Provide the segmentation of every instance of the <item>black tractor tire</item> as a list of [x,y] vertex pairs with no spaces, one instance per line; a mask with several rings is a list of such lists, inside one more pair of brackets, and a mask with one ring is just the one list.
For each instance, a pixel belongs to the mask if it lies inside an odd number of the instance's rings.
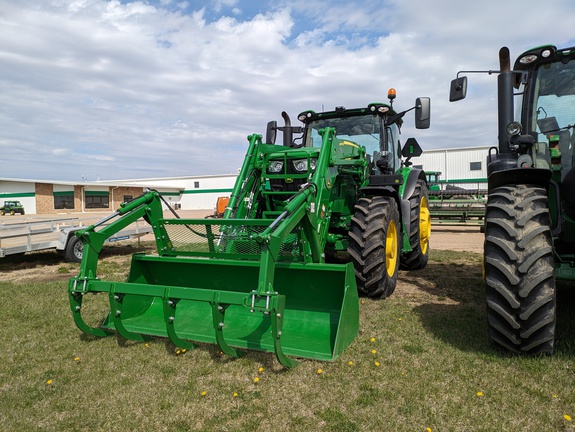
[[489,193],[486,214],[484,253],[484,274],[486,294],[488,327],[490,339],[497,345],[515,353],[534,354],[551,354],[554,348],[556,316],[556,295],[551,222],[545,189],[532,185],[514,185],[495,188]]
[[359,294],[374,298],[385,298],[391,295],[395,289],[399,270],[400,238],[400,224],[398,206],[393,198],[377,196],[366,198],[360,198],[355,207],[350,227],[348,252],[353,262],[358,290]]
[[428,190],[424,181],[418,180],[414,191],[412,195],[409,199],[410,203],[410,246],[412,250],[402,254],[400,262],[400,269],[405,270],[419,270],[424,268],[428,264],[429,250],[429,241],[431,233],[431,220],[428,205]]
[[83,243],[79,238],[75,236],[71,236],[66,246],[65,253],[65,259],[71,262],[76,262],[78,263],[82,261],[83,251]]

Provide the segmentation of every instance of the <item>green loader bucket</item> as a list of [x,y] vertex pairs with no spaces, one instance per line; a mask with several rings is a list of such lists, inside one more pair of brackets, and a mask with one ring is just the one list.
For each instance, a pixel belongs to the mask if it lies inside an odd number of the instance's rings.
[[[247,219],[198,220],[194,219],[164,219],[157,193],[149,193],[123,207],[117,213],[126,212],[131,217],[124,217],[96,232],[109,218],[79,233],[84,243],[83,257],[80,274],[69,282],[69,297],[75,323],[84,332],[97,336],[105,336],[115,331],[128,340],[143,341],[152,336],[169,338],[176,346],[191,350],[196,342],[217,344],[222,351],[231,356],[240,356],[242,349],[274,352],[281,364],[291,368],[297,363],[291,356],[332,361],[353,341],[359,329],[359,304],[353,264],[338,265],[322,263],[316,229],[305,218],[311,188],[301,192],[290,201],[282,215],[275,220]],[[154,230],[158,253],[153,255],[134,254],[126,282],[104,281],[96,277],[98,257],[105,239],[141,215],[147,217]],[[108,294],[110,309],[102,327],[90,327],[82,317],[82,300],[88,292]]]
[[88,281],[89,291],[109,292],[111,308],[103,327],[107,330],[115,330],[127,339],[144,340],[146,336],[169,337],[176,346],[194,348],[190,341],[218,344],[224,353],[235,356],[241,354],[234,348],[275,352],[279,361],[289,367],[295,364],[283,356],[290,356],[333,361],[358,333],[358,298],[352,264],[340,265],[309,263],[276,263],[274,291],[270,296],[259,296],[255,293],[260,270],[260,262],[233,260],[215,260],[185,257],[172,257],[135,254],[133,258],[129,276],[126,282]]

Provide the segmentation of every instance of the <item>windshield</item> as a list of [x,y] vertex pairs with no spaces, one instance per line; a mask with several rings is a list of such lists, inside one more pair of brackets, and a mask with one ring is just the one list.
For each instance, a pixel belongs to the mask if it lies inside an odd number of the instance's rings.
[[333,127],[336,131],[336,137],[339,139],[352,141],[366,148],[366,152],[369,156],[380,149],[380,140],[381,120],[379,116],[370,114],[368,115],[343,118],[326,119],[316,120],[310,123],[308,127],[309,132],[307,135],[306,146],[311,147],[321,147],[322,139],[319,130],[326,127]]
[[575,60],[568,63],[559,62],[542,65],[536,72],[536,77],[532,111],[529,125],[531,130],[537,132],[537,141],[547,141],[547,136],[551,133],[557,133],[561,130],[569,134],[570,126],[575,125]]

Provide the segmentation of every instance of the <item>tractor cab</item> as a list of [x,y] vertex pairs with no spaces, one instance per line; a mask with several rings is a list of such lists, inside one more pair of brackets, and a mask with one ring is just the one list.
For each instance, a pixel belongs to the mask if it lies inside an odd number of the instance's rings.
[[[333,111],[318,113],[311,110],[300,113],[297,118],[304,124],[301,146],[306,147],[320,147],[322,142],[321,130],[327,127],[331,127],[335,129],[340,148],[349,147],[344,151],[353,156],[353,148],[364,147],[369,165],[370,174],[389,174],[397,172],[402,166],[402,155],[409,153],[409,149],[402,149],[399,138],[404,114],[414,108],[420,108],[417,112],[416,123],[416,128],[427,128],[425,121],[429,122],[429,104],[427,98],[421,98],[416,101],[416,106],[403,112],[397,113],[393,108],[393,101],[396,96],[395,89],[390,89],[388,93],[389,103],[372,103],[364,108],[350,109],[340,106]],[[413,146],[412,140],[406,146]]]

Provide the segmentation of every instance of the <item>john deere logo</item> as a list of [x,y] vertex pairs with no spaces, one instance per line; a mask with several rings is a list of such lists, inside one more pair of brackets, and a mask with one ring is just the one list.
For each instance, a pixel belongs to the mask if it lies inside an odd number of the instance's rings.
[[293,183],[293,179],[291,178],[286,178],[285,181],[287,183]]

